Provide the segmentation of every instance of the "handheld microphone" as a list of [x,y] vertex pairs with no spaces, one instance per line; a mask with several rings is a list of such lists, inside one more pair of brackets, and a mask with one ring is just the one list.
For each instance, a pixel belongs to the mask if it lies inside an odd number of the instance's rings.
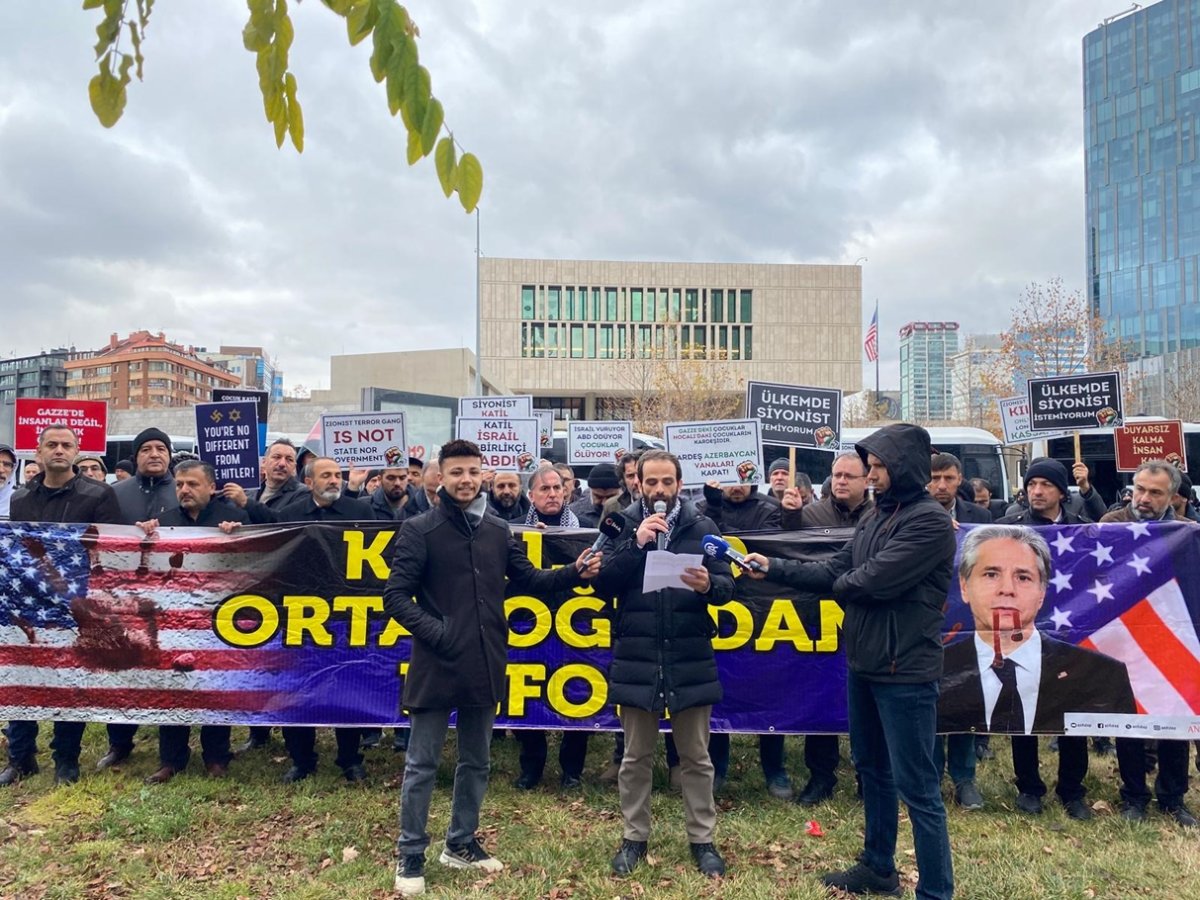
[[[656,538],[656,550],[666,550],[667,536],[667,532],[659,532]],[[660,515],[665,515],[667,511],[667,506],[666,502],[661,500],[654,503],[654,513]]]
[[592,545],[586,552],[585,561],[591,558],[591,556],[603,549],[609,541],[620,537],[624,530],[626,522],[624,516],[617,511],[603,518],[599,525],[600,533]]
[[744,555],[736,550],[725,540],[718,535],[704,535],[701,543],[704,553],[712,557],[729,561],[737,565],[744,570],[751,570],[757,572],[765,571],[764,567],[756,561],[748,561]]

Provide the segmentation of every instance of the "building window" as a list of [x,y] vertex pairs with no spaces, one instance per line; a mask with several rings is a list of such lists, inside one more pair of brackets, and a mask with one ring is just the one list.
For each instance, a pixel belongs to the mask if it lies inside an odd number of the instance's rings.
[[691,323],[700,322],[698,291],[695,289],[686,289],[685,300],[684,321]]
[[547,323],[546,356],[549,358],[558,358],[559,336],[559,330],[557,325],[552,323]]
[[710,291],[710,300],[711,306],[710,321],[716,323],[721,323],[723,319],[724,291],[718,289],[714,289]]
[[524,285],[521,290],[521,319],[531,320],[535,318],[535,288],[531,285]]
[[736,310],[736,291],[732,289],[726,291],[727,305],[727,310],[726,321],[732,323],[737,322]]
[[752,290],[742,290],[740,293],[741,304],[740,313],[740,321],[745,324],[749,324],[753,321],[752,310]]
[[657,308],[657,291],[652,288],[647,290],[646,294],[645,311],[645,320],[651,322],[656,321],[659,314]]
[[586,357],[589,359],[596,359],[596,325],[588,325],[586,328]]
[[601,312],[601,297],[599,288],[592,288],[592,315],[591,317],[593,321],[599,321],[603,318]]
[[643,293],[642,289],[630,289],[630,321],[639,322],[643,321]]
[[570,327],[570,338],[571,342],[570,355],[572,359],[583,359],[583,326],[579,324],[572,324]]
[[545,341],[544,336],[545,324],[538,322],[531,325],[531,334],[532,356],[535,358],[544,358],[545,354]]
[[730,329],[732,333],[730,360],[741,360],[741,328],[735,326]]
[[528,358],[530,354],[529,351],[529,323],[523,322],[521,328],[521,354],[522,358]]
[[572,287],[565,287],[565,294],[564,318],[573,321],[577,319],[578,315],[575,306],[575,289]]
[[728,326],[720,326],[715,329],[717,333],[718,343],[719,359],[724,360],[729,358],[728,349]]
[[616,325],[618,342],[617,355],[618,360],[627,358],[626,333],[625,325]]
[[613,322],[618,321],[618,315],[617,292],[616,288],[605,288],[605,320]]
[[748,326],[744,328],[743,350],[744,354],[743,358],[746,360],[752,360],[753,356],[752,351],[752,328]]
[[670,311],[670,321],[677,322],[681,321],[681,290],[677,288],[671,290]]
[[557,286],[552,286],[548,288],[548,293],[547,320],[556,321],[562,318],[560,304],[561,288]]
[[600,359],[611,359],[613,355],[613,336],[612,332],[613,326],[608,324],[600,325]]
[[693,358],[703,359],[707,357],[707,329],[703,326],[697,326],[693,328]]

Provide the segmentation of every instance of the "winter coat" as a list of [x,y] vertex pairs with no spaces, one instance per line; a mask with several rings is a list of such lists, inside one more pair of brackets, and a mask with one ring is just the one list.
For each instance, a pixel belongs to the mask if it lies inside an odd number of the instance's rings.
[[952,520],[925,489],[930,479],[930,441],[927,431],[907,423],[883,427],[855,445],[865,464],[870,453],[885,464],[891,482],[888,489],[876,495],[875,508],[861,517],[851,540],[832,559],[816,562],[771,559],[767,578],[813,592],[831,592],[846,610],[842,631],[849,671],[867,680],[897,683],[921,683],[935,681],[941,676],[943,615],[956,549]]
[[162,513],[177,506],[174,477],[169,474],[162,476],[154,477],[135,475],[111,486],[119,503],[124,524],[133,525],[138,522],[161,518]]
[[[624,510],[626,529],[606,554],[594,586],[598,597],[617,597],[612,626],[613,642],[609,682],[609,702],[655,712],[682,710],[717,703],[723,697],[711,640],[717,634],[708,606],[725,604],[733,595],[733,578],[728,562],[704,555],[703,559],[710,576],[710,590],[703,596],[691,590],[671,588],[647,594],[642,591],[647,553],[657,552],[653,541],[643,549],[637,546],[636,531],[644,516],[639,500]],[[702,554],[701,539],[719,530],[710,518],[700,515],[691,503],[680,500],[683,505],[666,547],[672,553]]]
[[231,521],[245,525],[252,524],[248,512],[215,494],[196,519],[192,519],[182,507],[178,506],[163,513],[158,519],[160,527],[204,527],[215,528],[224,522]]
[[13,521],[91,524],[124,524],[125,520],[112,487],[104,483],[76,475],[61,488],[51,489],[44,486],[44,474],[38,474],[25,490],[14,495],[11,502],[10,517]]
[[441,502],[427,512],[405,519],[394,541],[391,572],[383,594],[385,612],[412,633],[411,662],[404,682],[403,705],[409,709],[493,706],[504,698],[509,626],[505,612],[506,578],[545,600],[581,583],[573,565],[547,571],[535,568],[505,521],[489,513],[480,494],[477,525],[459,504],[440,491]]
[[248,492],[245,510],[252,524],[266,524],[278,521],[278,512],[297,500],[300,495],[309,492],[309,488],[300,482],[295,477],[291,477],[274,493],[265,501],[261,500],[263,488]]
[[754,491],[742,503],[733,503],[718,490],[705,487],[704,492],[705,499],[696,504],[697,511],[702,515],[707,515],[716,525],[720,533],[736,533],[765,530],[779,530],[781,526],[781,507],[779,501],[768,495]]
[[787,530],[796,530],[804,528],[832,528],[855,527],[864,514],[873,508],[873,503],[867,496],[852,510],[829,495],[817,502],[805,505],[799,510],[782,509],[782,529]]

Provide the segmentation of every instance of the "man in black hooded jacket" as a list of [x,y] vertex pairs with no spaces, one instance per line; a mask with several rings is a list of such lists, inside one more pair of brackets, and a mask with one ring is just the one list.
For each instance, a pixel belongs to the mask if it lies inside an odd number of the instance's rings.
[[952,521],[925,489],[930,480],[930,437],[922,427],[898,423],[878,430],[855,445],[868,470],[867,485],[875,490],[876,508],[862,517],[851,540],[834,558],[819,562],[772,559],[748,553],[766,572],[750,573],[812,592],[830,592],[846,609],[843,630],[848,668],[848,704],[851,747],[862,784],[865,819],[864,852],[849,870],[824,876],[825,885],[853,893],[900,894],[894,858],[898,826],[898,795],[904,797],[912,823],[919,876],[916,897],[943,900],[953,895],[952,864],[938,769],[934,763],[938,682],[942,672],[943,611],[956,550]]

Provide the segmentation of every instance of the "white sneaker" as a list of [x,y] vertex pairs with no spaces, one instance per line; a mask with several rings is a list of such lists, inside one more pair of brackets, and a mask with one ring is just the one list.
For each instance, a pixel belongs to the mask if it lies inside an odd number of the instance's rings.
[[425,890],[424,865],[424,854],[411,854],[405,856],[397,862],[394,885],[394,892],[404,897],[412,897],[422,895]]
[[472,837],[468,842],[460,845],[451,845],[447,843],[439,858],[439,863],[455,868],[473,868],[489,873],[500,872],[504,867],[501,862],[488,854],[481,846],[476,838]]

